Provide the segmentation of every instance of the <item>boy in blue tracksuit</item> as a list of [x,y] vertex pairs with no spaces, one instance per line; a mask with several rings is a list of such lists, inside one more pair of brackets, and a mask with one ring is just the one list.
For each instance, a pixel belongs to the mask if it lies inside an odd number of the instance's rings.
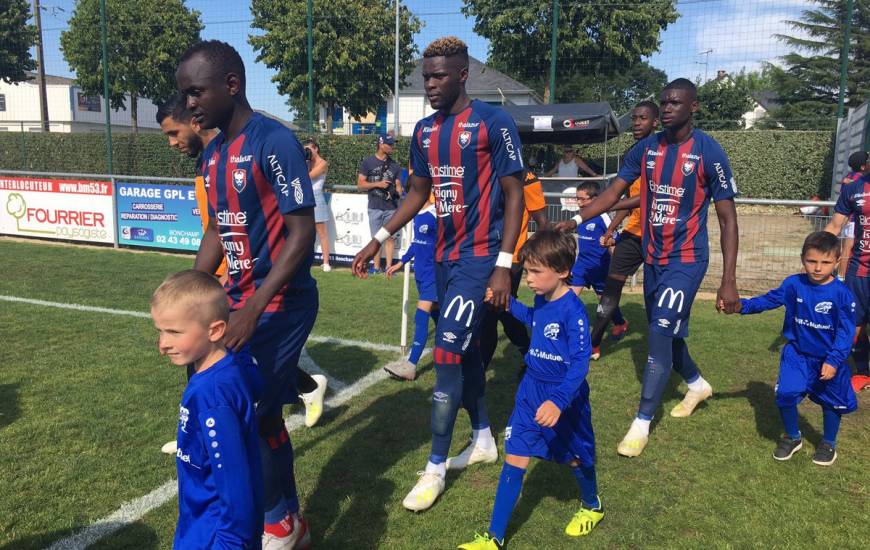
[[413,342],[408,358],[393,362],[385,366],[384,370],[396,379],[413,381],[416,376],[416,366],[423,352],[428,339],[428,330],[430,317],[436,321],[438,313],[434,258],[437,233],[437,221],[435,210],[434,199],[430,199],[413,219],[413,234],[411,245],[401,259],[387,269],[386,274],[389,278],[401,269],[405,264],[413,259],[415,281],[418,292],[418,302],[414,318],[415,326]]
[[822,407],[824,422],[823,438],[812,457],[815,464],[827,466],[836,460],[836,439],[842,415],[854,411],[857,407],[856,398],[850,382],[850,370],[847,363],[855,331],[853,315],[855,298],[846,285],[833,276],[840,254],[840,244],[836,236],[823,231],[810,234],[804,242],[801,258],[806,272],[790,276],[777,288],[762,296],[741,300],[739,313],[751,314],[786,306],[783,334],[787,341],[782,351],[779,376],[776,388],[776,403],[780,410],[786,433],[781,439],[773,453],[776,460],[787,460],[803,446],[798,424],[797,404],[806,396]]
[[255,406],[262,385],[255,365],[246,350],[235,353],[225,348],[223,343],[229,312],[225,291],[215,278],[205,272],[190,270],[169,276],[152,295],[151,312],[158,335],[158,350],[177,366],[194,365],[195,373],[190,378],[181,401],[178,427],[176,460],[179,490],[179,513],[173,547],[178,550],[243,549],[260,549],[263,529],[263,487]]
[[589,369],[590,345],[588,319],[584,305],[568,284],[576,246],[572,235],[551,230],[542,230],[535,233],[520,250],[519,257],[526,270],[528,286],[536,293],[533,309],[511,298],[510,313],[532,330],[531,345],[525,359],[528,368],[518,388],[514,408],[505,431],[505,460],[497,491],[488,533],[458,547],[465,550],[495,550],[503,547],[508,521],[521,492],[523,478],[531,457],[535,457],[568,465],[579,485],[581,497],[580,508],[565,529],[566,534],[574,537],[588,534],[605,515],[598,494],[595,467],[595,445],[588,385],[585,379]]
[[[603,293],[610,267],[611,254],[609,248],[601,245],[601,238],[608,230],[611,220],[608,214],[604,213],[594,218],[584,221],[577,226],[578,244],[578,254],[571,271],[571,287],[575,293],[579,295],[583,288],[591,288],[600,299]],[[597,182],[585,182],[577,187],[576,194],[578,206],[582,208],[593,201],[599,194],[600,188]],[[614,325],[612,332],[612,339],[619,340],[624,336],[628,329],[628,325],[618,306],[613,312],[612,320]],[[591,358],[596,361],[600,356],[600,350],[598,346],[593,346]],[[618,233],[613,236],[618,239]]]

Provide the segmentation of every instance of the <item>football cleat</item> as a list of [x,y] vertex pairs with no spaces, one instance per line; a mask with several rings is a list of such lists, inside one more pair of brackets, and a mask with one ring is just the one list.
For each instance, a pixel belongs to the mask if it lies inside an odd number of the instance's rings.
[[316,389],[308,393],[300,394],[305,408],[305,426],[310,427],[314,426],[322,415],[324,398],[328,383],[327,379],[324,375],[317,374],[310,376],[317,384]]
[[406,496],[403,501],[403,506],[408,510],[417,512],[425,510],[431,507],[440,494],[443,493],[445,486],[445,481],[444,477],[437,473],[419,472],[420,478],[411,491]]
[[627,320],[622,324],[618,325],[614,325],[611,330],[611,334],[610,336],[611,340],[618,341],[625,337],[627,333],[629,325]]
[[703,401],[712,396],[713,392],[712,387],[704,380],[704,386],[701,390],[695,391],[689,390],[682,401],[673,408],[670,413],[672,417],[686,417],[690,416],[697,406]]
[[575,514],[565,529],[565,533],[570,536],[575,537],[584,536],[590,533],[593,528],[603,519],[604,515],[603,507],[599,499],[599,506],[593,509],[585,507],[581,502],[581,509]]
[[448,470],[461,470],[471,465],[479,463],[493,463],[497,461],[498,457],[498,452],[497,445],[493,445],[488,449],[480,447],[471,442],[458,456],[447,458],[446,466]]
[[416,377],[416,365],[405,359],[401,359],[390,363],[384,366],[384,370],[394,379],[406,381],[414,381]]
[[627,457],[638,457],[643,451],[648,442],[649,437],[643,433],[640,429],[636,429],[633,423],[629,430],[619,444],[617,450],[618,454]]
[[503,547],[503,542],[499,542],[496,538],[492,537],[488,534],[481,535],[479,534],[475,534],[475,539],[471,542],[462,544],[458,546],[458,550],[501,550]]

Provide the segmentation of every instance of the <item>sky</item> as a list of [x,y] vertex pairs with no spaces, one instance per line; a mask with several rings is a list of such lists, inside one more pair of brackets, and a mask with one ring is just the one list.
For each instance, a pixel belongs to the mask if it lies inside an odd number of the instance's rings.
[[[794,34],[785,21],[798,19],[802,10],[813,7],[812,0],[679,0],[676,7],[681,17],[661,34],[661,48],[648,59],[652,65],[665,71],[669,78],[685,77],[695,80],[715,77],[718,70],[734,71],[758,69],[764,61],[774,61],[789,50],[773,37],[774,33]],[[206,39],[217,38],[228,42],[238,49],[246,65],[249,100],[254,108],[264,110],[286,119],[294,118],[286,105],[286,98],[280,96],[271,81],[274,71],[256,61],[256,54],[246,40],[251,31],[250,0],[187,0],[185,5],[200,12],[205,28],[201,36]],[[434,38],[449,34],[457,35],[468,43],[471,55],[485,61],[488,53],[488,41],[476,35],[473,30],[473,20],[465,18],[460,12],[462,0],[403,0],[404,4],[424,22],[423,30],[414,37],[420,51]],[[42,0],[46,70],[49,75],[74,77],[62,56],[59,46],[60,33],[67,28],[67,21],[74,11],[75,0]],[[305,25],[305,14],[301,13],[299,24]]]

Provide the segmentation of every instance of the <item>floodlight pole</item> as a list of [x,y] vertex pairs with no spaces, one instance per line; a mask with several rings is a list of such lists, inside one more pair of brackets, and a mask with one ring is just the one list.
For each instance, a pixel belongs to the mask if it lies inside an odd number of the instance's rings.
[[307,0],[307,53],[308,75],[308,104],[307,108],[308,112],[309,129],[310,133],[315,131],[314,112],[314,94],[313,71],[313,0]]
[[843,43],[841,51],[840,68],[840,78],[838,100],[837,119],[843,118],[844,114],[844,107],[845,93],[847,85],[847,78],[848,60],[850,45],[850,34],[853,12],[853,0],[847,0],[846,5],[846,10],[844,26],[844,32]]
[[395,65],[394,74],[394,134],[397,138],[400,132],[399,117],[399,89],[400,67],[399,69],[400,57],[399,51],[400,45],[400,1],[396,0],[395,5],[395,57],[394,61]]
[[104,104],[107,145],[107,170],[109,175],[113,175],[113,157],[112,134],[110,112],[109,89],[109,74],[108,65],[107,42],[106,5],[106,0],[100,0],[101,41],[102,49],[102,56],[104,91]]
[[549,89],[550,87],[549,103],[551,104],[555,103],[556,68],[557,64],[556,60],[557,56],[558,34],[558,29],[560,9],[560,0],[553,0],[553,19],[551,41],[551,57],[550,70]]

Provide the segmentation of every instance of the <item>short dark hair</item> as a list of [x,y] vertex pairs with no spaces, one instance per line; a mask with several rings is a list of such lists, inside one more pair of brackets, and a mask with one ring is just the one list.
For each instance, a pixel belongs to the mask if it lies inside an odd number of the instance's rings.
[[653,101],[649,100],[644,100],[635,105],[634,109],[645,108],[649,109],[653,114],[654,118],[658,118],[659,114],[659,108],[657,104]]
[[861,166],[868,164],[868,157],[870,157],[867,152],[859,151],[851,154],[848,159],[848,164],[852,171],[857,172],[861,172]]
[[518,254],[518,258],[521,263],[536,263],[547,267],[557,272],[570,272],[575,261],[576,253],[576,240],[571,233],[552,230],[537,230],[523,245]]
[[672,90],[670,89],[682,90],[690,92],[692,98],[695,99],[697,98],[697,88],[694,83],[689,80],[685,78],[677,78],[669,83],[665,86],[664,90]]
[[597,197],[600,192],[600,186],[598,182],[594,181],[583,181],[577,188],[578,191],[584,191],[592,198]]
[[178,122],[182,122],[186,123],[190,121],[192,117],[192,112],[187,109],[186,103],[187,97],[183,94],[175,94],[159,106],[156,115],[156,120],[158,124],[162,124],[163,120],[169,117]]
[[806,255],[809,250],[816,250],[824,254],[835,253],[837,258],[840,258],[841,248],[840,242],[837,236],[826,231],[816,231],[807,236],[803,244],[801,255],[802,259]]
[[447,36],[436,39],[427,46],[423,54],[423,58],[440,57],[447,57],[460,56],[461,60],[467,68],[469,60],[467,44],[456,36]]
[[227,43],[217,40],[208,40],[194,44],[187,49],[179,62],[179,65],[187,61],[198,54],[201,55],[213,66],[221,70],[222,76],[231,73],[238,75],[244,87],[245,80],[245,69],[243,61],[236,49]]
[[309,145],[313,146],[315,150],[319,152],[319,146],[315,139],[313,138],[308,138],[303,141],[302,145],[305,146]]

